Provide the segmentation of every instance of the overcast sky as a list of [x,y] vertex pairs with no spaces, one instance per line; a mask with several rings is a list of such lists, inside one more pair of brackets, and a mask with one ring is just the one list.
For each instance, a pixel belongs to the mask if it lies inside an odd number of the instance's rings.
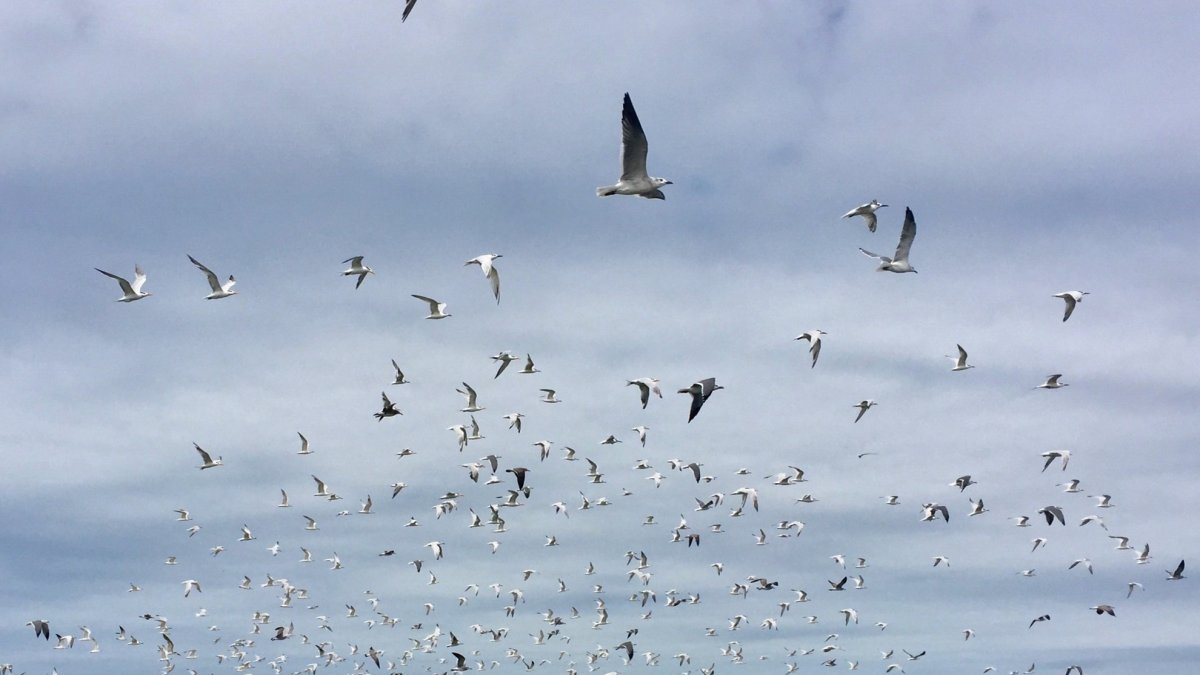
[[[146,673],[162,667],[155,615],[168,619],[176,673],[272,672],[382,672],[365,655],[374,646],[397,672],[445,672],[455,650],[500,672],[536,671],[621,673],[718,671],[767,672],[822,672],[825,660],[881,674],[890,662],[924,675],[997,671],[1186,673],[1200,657],[1194,581],[1165,581],[1181,559],[1200,561],[1196,305],[1200,66],[1193,45],[1200,9],[1188,3],[691,3],[421,2],[402,26],[403,2],[7,2],[0,12],[0,221],[4,225],[0,437],[5,488],[0,524],[0,661],[32,674]],[[619,176],[620,110],[628,91],[649,139],[649,173],[670,179],[665,201],[594,194]],[[915,214],[914,274],[879,273],[858,247],[891,255],[908,206]],[[451,426],[468,423],[462,383],[478,390],[482,436],[460,452]],[[135,264],[145,269],[150,297],[130,304],[97,268],[131,278]],[[237,280],[237,295],[216,301],[188,255]],[[507,532],[485,522],[526,466],[531,494],[502,512]],[[706,376],[722,385],[691,424],[683,388]],[[500,350],[531,355],[541,373],[494,375]],[[841,214],[876,197],[884,203],[876,233]],[[498,484],[473,483],[462,465],[499,455]],[[471,257],[499,253],[500,303]],[[661,378],[663,393],[643,410],[631,378]],[[357,290],[342,261],[358,254],[376,271]],[[79,636],[87,625],[99,642],[56,651],[54,634]],[[308,591],[285,608],[267,575]],[[433,322],[414,293],[443,300],[451,317]],[[1057,292],[1089,291],[1067,323]],[[827,331],[815,368],[800,332]],[[631,578],[626,552],[646,552],[648,579]],[[604,483],[590,483],[586,461],[564,461],[567,446],[598,464]],[[920,522],[925,502],[947,505],[950,522]],[[1069,467],[1043,470],[1042,452],[1070,450]],[[866,587],[833,594],[828,581],[860,574]],[[697,462],[710,482],[698,484],[668,461]],[[381,390],[405,413],[377,423]],[[1037,510],[1061,505],[1067,525],[1046,526]],[[736,512],[741,487],[757,490],[760,506]],[[670,541],[682,517],[700,546]],[[1110,536],[1151,547],[1148,565]],[[804,484],[773,485],[791,466],[804,469]],[[779,587],[729,595],[752,576]],[[201,472],[194,442],[224,463]],[[956,343],[976,368],[950,372]],[[462,493],[450,514],[434,513],[445,492]],[[633,628],[634,660],[625,665],[618,647]],[[33,637],[32,619],[50,621],[50,642]],[[315,475],[343,500],[316,498]],[[1054,372],[1069,388],[1034,389]],[[392,386],[394,358],[412,383]],[[555,388],[562,403],[540,403],[541,388]],[[878,401],[857,424],[855,403]],[[327,667],[315,644],[343,658]],[[520,434],[501,416],[524,413]],[[115,639],[120,625],[144,644]],[[300,431],[315,452],[298,456]],[[631,428],[650,427],[644,449]],[[292,623],[292,639],[267,639]],[[271,615],[252,635],[256,610]],[[204,589],[182,597],[187,578]],[[723,504],[694,510],[720,492]]]

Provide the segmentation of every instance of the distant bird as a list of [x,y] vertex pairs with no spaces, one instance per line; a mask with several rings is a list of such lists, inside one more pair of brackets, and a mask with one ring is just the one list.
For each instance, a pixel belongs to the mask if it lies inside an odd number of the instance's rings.
[[947,356],[947,358],[955,359],[955,363],[952,369],[952,372],[961,371],[975,367],[972,365],[968,365],[967,362],[968,355],[961,345],[956,345],[958,352],[958,357]]
[[1065,311],[1062,321],[1065,322],[1069,319],[1078,303],[1082,301],[1084,295],[1090,294],[1088,292],[1074,291],[1069,291],[1058,293],[1053,296],[1065,300]]
[[649,428],[643,425],[639,425],[630,429],[637,433],[640,442],[643,448],[645,446],[647,435]]
[[981,515],[989,510],[984,507],[984,503],[982,499],[977,500],[979,501],[972,500],[968,500],[972,503],[972,509],[968,516]]
[[977,483],[977,481],[973,481],[970,475],[965,475],[957,478],[950,486],[960,488],[960,493],[966,489],[966,488]]
[[296,453],[302,455],[313,454],[308,440],[301,432],[297,432],[299,437],[301,441],[301,449]]
[[391,362],[395,371],[394,381],[390,384],[395,385],[407,384],[411,381],[406,380],[403,372],[398,365],[396,361],[392,358]]
[[914,216],[910,208],[906,208],[906,215],[898,245],[893,258],[891,258],[873,253],[861,248],[859,249],[864,255],[881,261],[877,271],[888,271],[896,273],[918,272],[910,264],[908,259],[911,247],[916,234],[916,228]]
[[597,188],[596,195],[602,197],[616,194],[627,195],[636,195],[650,199],[666,199],[661,190],[662,186],[672,184],[668,179],[649,176],[646,168],[648,149],[647,139],[628,93],[623,98],[622,123],[622,171],[619,181],[614,185]]
[[195,443],[192,443],[201,457],[202,465],[197,468],[202,470],[222,466],[222,458],[212,459],[210,454]]
[[716,384],[715,378],[706,378],[694,383],[688,388],[681,389],[676,393],[685,394],[690,394],[692,398],[688,421],[690,423],[696,416],[704,404],[714,391],[725,388]]
[[923,514],[921,520],[923,522],[934,521],[938,513],[942,515],[945,521],[949,522],[949,512],[946,506],[935,503],[928,503],[923,505]]
[[1088,608],[1092,610],[1098,615],[1108,614],[1115,617],[1115,609],[1111,605],[1102,604]]
[[[1167,570],[1166,572],[1168,576],[1166,580],[1173,581],[1185,579],[1183,573],[1185,566],[1185,561],[1181,559],[1174,571]],[[1146,547],[1147,556],[1148,558],[1148,544]]]
[[640,392],[640,399],[644,410],[647,407],[651,391],[656,394],[662,399],[662,393],[660,388],[658,379],[647,377],[627,381],[627,386],[636,385]]
[[350,267],[341,273],[344,276],[352,276],[357,275],[358,277],[355,288],[358,289],[364,281],[367,275],[375,273],[370,267],[362,265],[363,256],[359,255],[346,259],[343,263],[349,263]]
[[829,591],[841,591],[845,590],[844,587],[849,578],[848,576],[844,576],[840,581],[836,582],[829,580],[827,580],[830,585]]
[[483,254],[465,262],[463,266],[468,266],[474,264],[479,265],[485,277],[490,283],[492,291],[497,303],[499,303],[500,287],[500,283],[498,271],[494,266],[495,259],[503,256],[499,254]]
[[861,205],[849,211],[841,217],[844,219],[862,215],[870,232],[876,232],[877,222],[876,211],[880,208],[888,207],[888,204],[881,204],[877,199]]
[[1044,383],[1034,388],[1055,389],[1067,386],[1070,384],[1058,382],[1062,376],[1061,372],[1060,374],[1056,374],[1050,375]]
[[50,635],[49,620],[35,619],[26,623],[25,625],[33,627],[35,631],[35,637],[42,637],[48,641]]
[[381,392],[382,399],[383,403],[381,411],[373,414],[377,421],[381,421],[386,417],[391,417],[403,414],[388,397],[385,392]]
[[544,388],[538,390],[544,393],[544,397],[540,401],[548,403],[558,403],[562,402],[560,398],[559,400],[556,395],[556,390],[552,389]]
[[1056,518],[1065,527],[1065,519],[1061,507],[1051,505],[1043,508],[1037,512],[1045,516],[1048,525],[1052,525]]
[[1069,566],[1068,569],[1073,569],[1077,566],[1082,564],[1088,570],[1089,574],[1094,574],[1093,567],[1090,559],[1085,558],[1075,559]]
[[236,283],[235,279],[231,274],[223,285],[214,272],[191,256],[189,254],[188,259],[206,275],[211,291],[205,298],[210,300],[229,297],[238,293],[232,289]]
[[810,368],[815,368],[821,349],[821,336],[828,334],[821,330],[809,330],[796,337],[795,340],[806,340],[810,342],[810,346],[809,351],[811,355],[811,363]]
[[526,362],[518,374],[533,374],[541,372],[535,365],[531,355],[527,352]]
[[442,319],[453,315],[445,313],[446,304],[422,295],[412,294],[413,297],[424,302],[428,303],[430,313],[425,319]]
[[1067,450],[1053,450],[1041,453],[1041,456],[1046,459],[1042,472],[1046,470],[1055,459],[1061,459],[1061,469],[1065,471],[1070,460],[1071,453]]
[[468,384],[463,382],[463,389],[456,389],[456,391],[465,397],[467,401],[467,406],[459,411],[463,412],[470,413],[481,411],[486,409],[477,405],[477,392]]
[[864,400],[851,407],[857,407],[859,411],[853,423],[857,423],[869,409],[878,404],[873,400]]
[[522,427],[522,418],[525,416],[521,413],[511,413],[503,416],[503,419],[509,421],[509,429],[515,429],[519,434]]
[[504,472],[512,473],[517,481],[517,486],[518,490],[523,490],[525,486],[526,475],[530,470],[524,467],[514,467],[506,470]]
[[117,302],[132,302],[149,296],[151,293],[141,291],[147,277],[139,266],[135,265],[135,276],[132,284],[124,278],[95,267],[94,269],[102,274],[116,280],[123,292],[123,296],[117,299]]
[[1032,620],[1028,627],[1031,628],[1035,624],[1039,622],[1048,621],[1052,618],[1047,613],[1046,615],[1042,615]]

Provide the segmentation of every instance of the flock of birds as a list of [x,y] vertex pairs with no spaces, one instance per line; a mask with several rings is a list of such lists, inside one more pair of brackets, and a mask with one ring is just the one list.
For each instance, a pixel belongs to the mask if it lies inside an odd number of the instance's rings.
[[[618,673],[623,668],[669,666],[679,672],[712,674],[728,665],[760,662],[752,672],[765,672],[773,657],[783,661],[776,672],[797,673],[803,666],[867,670],[866,658],[841,644],[838,632],[859,630],[860,610],[826,599],[869,592],[864,575],[869,561],[840,554],[828,555],[836,572],[815,599],[794,580],[755,574],[749,560],[702,562],[718,591],[746,599],[747,612],[717,619],[706,616],[697,630],[719,643],[705,654],[691,654],[639,637],[659,612],[682,612],[701,603],[703,589],[662,588],[656,581],[671,577],[672,569],[659,569],[645,550],[618,550],[619,533],[633,526],[658,526],[653,513],[640,523],[610,523],[595,515],[614,503],[598,493],[626,460],[609,451],[597,459],[566,445],[560,462],[582,462],[578,485],[547,484],[539,480],[539,464],[552,460],[553,442],[535,441],[536,457],[522,463],[492,451],[479,458],[465,454],[485,439],[476,416],[486,410],[475,387],[462,381],[464,422],[448,428],[446,452],[467,458],[455,480],[442,460],[418,473],[431,485],[456,484],[427,505],[406,501],[407,482],[379,483],[390,508],[378,510],[369,493],[356,509],[341,509],[332,485],[311,473],[313,492],[302,506],[276,486],[262,488],[280,496],[275,508],[297,510],[295,531],[258,553],[267,564],[285,551],[299,556],[298,563],[325,563],[324,570],[290,579],[267,574],[259,581],[245,574],[237,588],[253,594],[262,607],[248,617],[222,617],[242,632],[233,638],[214,623],[211,643],[176,644],[166,611],[152,611],[98,634],[72,617],[30,618],[33,639],[53,644],[52,649],[100,651],[103,642],[145,647],[169,674],[180,664],[191,675],[212,669],[300,674],[322,671],[399,673],[409,669],[446,673],[474,670]],[[638,477],[648,491],[680,480],[701,493],[682,505],[658,500],[656,506],[669,512],[693,510],[695,523],[683,516],[660,537],[697,555],[711,536],[752,537],[754,546],[766,546],[772,538],[763,526],[743,527],[780,493],[759,491],[821,483],[800,467],[785,464],[761,481],[744,468],[733,475],[705,475],[703,456],[689,459],[636,460],[623,478]],[[397,532],[436,531],[426,543],[407,535],[404,546],[389,546],[375,554],[382,559],[403,558],[431,588],[422,606],[391,606],[384,594],[367,590],[358,598],[330,598],[321,590],[322,578],[363,562],[322,551],[328,503],[337,509],[333,516],[395,518]],[[508,571],[487,562],[503,548],[510,529],[523,526],[521,511],[551,510],[565,528],[598,519],[587,531],[599,541],[559,541],[559,534],[545,534],[544,547],[573,546],[582,554],[577,575],[540,583],[536,567]],[[212,590],[226,549],[258,542],[250,513],[239,532],[202,549],[205,533],[200,513],[182,507],[174,511],[180,552],[163,563],[190,570],[177,589],[198,623],[210,620],[201,602]],[[671,181],[647,174],[647,138],[628,94],[623,99],[621,174],[616,184],[597,188],[597,196],[628,195],[660,200]],[[736,632],[750,626],[815,640],[809,647],[783,649],[774,657],[748,655]],[[917,232],[914,212],[906,207],[896,250],[890,257],[859,249],[879,262],[878,271],[916,273],[909,259]],[[490,577],[444,593],[437,577],[442,562],[460,556],[483,562]],[[876,660],[875,672],[919,672],[927,649],[885,649]],[[687,423],[692,422],[722,387],[714,377],[704,377],[676,391],[687,398]],[[1140,566],[1151,560],[1149,543],[1134,548],[1129,537],[1108,534],[1103,518],[1088,514],[1078,525],[1092,525]],[[544,377],[531,355],[502,351],[490,358],[498,365],[492,381],[524,362],[515,375]],[[149,298],[144,271],[135,265],[133,280],[96,268],[119,285],[123,304]],[[192,256],[188,258],[205,277],[211,301],[237,295],[233,274],[224,279]],[[644,376],[624,381],[638,393],[628,404],[644,409],[663,396],[659,378]],[[464,262],[480,268],[496,302],[500,303],[499,254],[484,254]],[[931,500],[921,502],[916,527],[937,527],[951,520],[951,507]],[[453,526],[492,532],[493,538],[468,552],[443,533]],[[480,606],[471,625],[443,625],[438,609],[443,604]],[[883,204],[874,200],[846,212],[842,218],[861,218],[875,234]],[[194,443],[204,479],[223,469],[225,457]],[[375,271],[358,255],[342,261],[357,290]],[[813,329],[794,338],[808,343],[809,368],[816,368],[826,332]],[[1048,527],[1067,525],[1069,507],[1048,503],[1037,511]],[[800,539],[808,525],[792,515],[774,527],[777,538]],[[510,442],[521,437],[523,425],[540,414],[515,412],[504,415]],[[537,611],[542,628],[525,636],[512,633],[508,623]],[[427,295],[411,295],[428,308],[428,320],[450,319],[447,304]],[[385,390],[374,418],[382,423],[405,414]],[[338,640],[339,631],[352,623],[372,630],[370,642]],[[1065,472],[1072,453],[1057,449],[1042,452],[1042,473],[1058,462]],[[1066,303],[1062,321],[1070,319],[1087,292],[1069,291],[1053,295]],[[823,622],[836,626],[824,640],[801,636],[802,626]],[[561,602],[577,584],[591,589],[586,606]],[[1116,621],[1119,608],[1107,601],[1082,610]],[[554,388],[540,387],[536,405],[567,403]],[[972,497],[968,520],[990,518],[982,497]],[[967,350],[958,344],[951,372],[969,371]],[[629,444],[656,452],[645,424]],[[1053,619],[1048,613],[1017,619],[1027,631]],[[392,359],[391,386],[411,385],[399,363]],[[857,425],[878,402],[869,399],[853,404]],[[820,501],[812,493],[786,498],[790,509]],[[979,483],[966,474],[949,484],[961,494]],[[1185,563],[1181,560],[1166,571],[1166,581],[1184,580]],[[1057,389],[1068,386],[1056,372],[1034,388]],[[301,457],[318,452],[303,433],[298,433]],[[602,572],[625,583],[616,590],[596,580]],[[1096,494],[1096,509],[1114,508],[1113,496]],[[1067,567],[1093,572],[1093,561],[1080,557]],[[885,495],[880,508],[902,507],[900,495]],[[432,510],[433,522],[406,515],[417,508]],[[1037,519],[1024,515],[1013,518],[1015,527],[1033,527]],[[950,568],[948,556],[932,556],[930,568]],[[1143,584],[1129,581],[1125,600],[1132,602]],[[624,442],[614,433],[597,444],[606,449]],[[880,616],[870,629],[884,636],[889,624]],[[795,616],[809,601],[820,608],[802,619]],[[401,463],[418,453],[407,447],[396,454]],[[1066,675],[1084,673],[1080,664],[1066,664]],[[1069,481],[1065,492],[1080,493],[1079,481]],[[977,631],[964,627],[962,640],[974,640]],[[1046,544],[1046,537],[1036,537],[1031,554]],[[0,675],[15,672],[12,664],[0,664]],[[736,569],[752,573],[742,577],[723,575]],[[1032,578],[1036,567],[1015,573]],[[407,0],[405,19],[416,2]],[[635,492],[622,488],[618,500]]]

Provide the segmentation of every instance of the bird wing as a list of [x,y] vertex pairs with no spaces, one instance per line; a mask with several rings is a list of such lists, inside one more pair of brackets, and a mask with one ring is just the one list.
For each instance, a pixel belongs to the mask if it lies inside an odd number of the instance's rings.
[[865,255],[871,258],[879,260],[883,262],[888,263],[892,262],[891,258],[873,253],[864,249],[860,247],[859,250]]
[[350,258],[343,261],[343,265],[349,263],[353,269],[361,266],[364,256],[354,256]]
[[198,444],[194,443],[194,446],[200,455],[203,463],[207,465],[212,463],[212,459],[208,452],[201,448]]
[[624,96],[622,116],[622,170],[621,181],[627,181],[648,180],[646,165],[648,146],[647,140],[628,93]]
[[499,302],[500,284],[498,269],[488,264],[485,270],[486,276],[490,283],[492,291],[498,303]]
[[133,291],[139,294],[146,280],[146,276],[142,269],[139,265],[135,265],[135,278],[131,286]]
[[437,300],[425,296],[414,294],[411,296],[429,304],[431,313],[435,313],[439,303]]
[[402,23],[406,20],[416,4],[417,0],[406,0],[405,8],[404,8],[401,19]]
[[958,361],[959,359],[960,364],[965,365],[968,354],[960,345],[956,345],[959,353]]
[[[117,280],[123,292],[127,295],[136,295],[130,283],[124,278],[98,268],[93,268],[97,271],[113,279]],[[143,279],[144,281],[144,275],[142,275]]]
[[220,292],[222,287],[216,275],[208,268],[193,257],[188,255],[189,260],[198,268],[205,273],[209,284],[213,292]]
[[911,247],[916,234],[916,226],[914,217],[911,209],[906,208],[906,215],[898,245],[896,251],[894,260],[901,261],[907,261]]
[[392,408],[393,404],[387,396],[385,392],[381,392],[383,403],[384,410]]

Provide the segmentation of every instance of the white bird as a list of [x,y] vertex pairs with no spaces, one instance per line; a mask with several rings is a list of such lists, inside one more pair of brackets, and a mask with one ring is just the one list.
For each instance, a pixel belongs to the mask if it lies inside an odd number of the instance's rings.
[[637,433],[640,442],[643,448],[645,446],[647,434],[649,428],[643,425],[639,425],[630,429]]
[[132,284],[124,278],[95,267],[94,269],[102,274],[116,280],[124,294],[115,301],[119,302],[130,302],[139,300],[152,294],[141,290],[147,277],[139,266],[135,265],[135,276]]
[[858,407],[859,411],[854,422],[857,423],[862,418],[866,411],[877,404],[874,400],[862,400],[861,402],[851,407]]
[[301,449],[296,453],[302,455],[313,454],[308,440],[301,432],[297,432],[299,437],[301,441]]
[[494,260],[503,256],[499,254],[483,254],[467,261],[464,266],[475,264],[479,265],[485,277],[490,282],[491,288],[497,303],[499,303],[500,283],[498,271],[494,266]]
[[446,304],[425,296],[414,294],[411,296],[428,304],[430,309],[430,315],[424,318],[428,319],[442,319],[453,315],[445,313]]
[[211,270],[191,256],[189,254],[188,258],[195,266],[205,273],[207,279],[211,289],[211,293],[204,297],[207,299],[219,299],[228,297],[238,293],[232,290],[237,281],[231,274],[223,285]]
[[212,459],[210,454],[194,442],[193,444],[195,448],[200,455],[202,460],[202,465],[198,467],[202,470],[222,466],[222,458]]
[[1070,460],[1071,454],[1069,450],[1053,450],[1041,453],[1041,456],[1046,459],[1042,472],[1046,470],[1055,459],[1061,458],[1061,469],[1065,471]]
[[527,352],[526,362],[518,374],[533,374],[541,372],[535,365],[530,354]]
[[558,403],[562,401],[556,397],[556,390],[552,389],[540,389],[538,390],[544,393],[544,397],[540,401],[548,403]]
[[1077,304],[1082,301],[1084,295],[1090,294],[1088,292],[1074,291],[1060,292],[1052,296],[1065,300],[1065,311],[1062,321],[1066,322],[1072,314]]
[[968,499],[972,505],[972,509],[968,516],[980,515],[988,511],[984,506],[982,498],[977,501]]
[[326,483],[314,475],[310,474],[316,484],[317,492],[312,496],[323,497],[329,497],[330,495]]
[[[1173,571],[1169,570],[1165,571],[1168,575],[1166,580],[1173,581],[1184,579],[1183,573],[1185,566],[1185,561],[1181,559],[1177,567]],[[1148,544],[1146,549],[1148,553]]]
[[1067,386],[1070,384],[1058,382],[1062,375],[1062,373],[1049,375],[1047,379],[1043,384],[1041,384],[1034,388],[1055,389]]
[[681,394],[690,394],[692,398],[688,421],[690,423],[698,413],[703,405],[714,391],[725,388],[716,384],[715,379],[710,377],[696,382],[686,388],[677,391]]
[[807,340],[811,343],[809,351],[812,357],[811,367],[815,367],[821,350],[821,336],[828,334],[821,330],[809,330],[796,337],[795,340]]
[[349,263],[350,267],[341,273],[344,276],[352,276],[357,275],[358,277],[355,288],[358,289],[364,281],[367,275],[375,273],[370,267],[362,265],[363,256],[355,256],[343,261],[344,264]]
[[471,386],[464,382],[462,382],[464,389],[456,389],[456,391],[465,397],[467,401],[467,406],[459,411],[471,413],[486,409],[477,405],[477,393]]
[[640,392],[640,398],[644,410],[648,406],[649,397],[651,392],[656,393],[661,400],[662,394],[658,379],[648,377],[644,377],[633,380],[627,380],[627,386],[636,385]]
[[199,581],[192,579],[181,582],[184,587],[185,591],[184,597],[189,597],[191,591],[194,590],[197,592],[202,592]]
[[647,140],[628,93],[626,93],[623,100],[622,123],[622,175],[615,185],[597,188],[596,195],[602,197],[616,194],[635,195],[650,199],[666,199],[661,190],[662,186],[672,184],[668,179],[648,176],[646,165],[648,150]]
[[1094,574],[1093,567],[1090,559],[1084,558],[1074,560],[1069,566],[1068,569],[1073,569],[1077,566],[1082,564],[1086,567],[1090,574]]
[[951,356],[947,356],[947,358],[955,359],[955,364],[952,369],[952,372],[960,371],[972,368],[975,366],[966,364],[968,355],[961,345],[956,345],[958,352],[958,357]]
[[241,535],[238,541],[251,541],[255,539],[252,534],[249,528],[244,524],[241,529]]
[[910,208],[906,208],[906,215],[898,245],[893,258],[872,253],[861,248],[859,249],[863,254],[882,262],[876,271],[888,271],[896,273],[917,272],[910,264],[908,260],[909,254],[916,232],[915,220]]
[[410,383],[410,381],[406,380],[403,372],[394,359],[392,359],[391,362],[395,370],[394,380],[391,385],[401,385]]
[[875,212],[880,208],[888,207],[888,204],[881,204],[877,199],[870,202],[859,206],[851,210],[842,216],[842,218],[850,218],[856,216],[862,216],[866,222],[869,231],[875,232],[877,225],[877,218]]

